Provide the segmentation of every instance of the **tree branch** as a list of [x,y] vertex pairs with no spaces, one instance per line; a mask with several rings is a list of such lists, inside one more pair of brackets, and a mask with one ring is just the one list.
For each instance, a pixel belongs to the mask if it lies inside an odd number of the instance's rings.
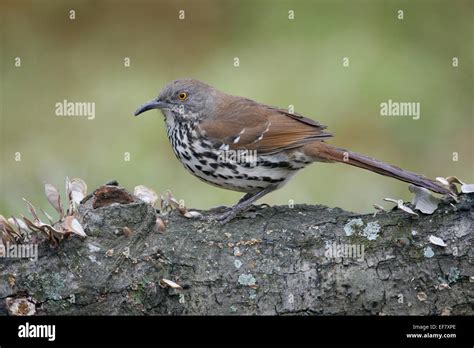
[[[62,315],[165,314],[231,314],[412,315],[473,315],[472,261],[474,194],[464,194],[456,207],[443,203],[434,214],[414,217],[400,210],[367,215],[358,215],[335,208],[320,206],[297,205],[293,208],[280,206],[258,209],[251,218],[239,218],[225,225],[186,218],[175,210],[164,218],[167,230],[159,232],[156,225],[157,214],[151,206],[136,199],[132,202],[113,203],[116,197],[111,197],[106,203],[98,204],[94,194],[80,206],[77,218],[83,225],[88,237],[82,240],[76,236],[62,242],[56,249],[43,242],[39,247],[39,260],[35,262],[24,259],[4,259],[0,264],[0,314],[5,315],[13,299],[25,298],[36,306],[36,314]],[[429,242],[430,234],[440,238],[448,245],[441,247]],[[175,289],[169,280],[183,287]]]

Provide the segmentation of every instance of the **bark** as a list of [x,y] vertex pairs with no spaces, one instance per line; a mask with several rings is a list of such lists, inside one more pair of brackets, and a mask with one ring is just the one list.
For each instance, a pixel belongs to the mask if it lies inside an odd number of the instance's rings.
[[[359,215],[339,209],[315,205],[278,206],[259,209],[223,226],[218,223],[185,218],[176,210],[165,216],[166,230],[161,233],[156,226],[156,212],[150,205],[137,200],[114,203],[114,197],[102,204],[97,203],[94,196],[81,205],[77,217],[82,223],[88,236],[84,239],[73,237],[52,248],[47,242],[39,245],[39,259],[35,262],[25,259],[3,259],[0,265],[0,314],[7,315],[7,300],[24,297],[36,305],[36,315],[126,315],[185,314],[212,315],[241,314],[392,315],[473,315],[473,269],[472,262],[474,194],[464,194],[455,206],[443,202],[434,214],[414,217],[398,209],[375,214]],[[330,253],[345,245],[356,247],[364,254],[342,257]],[[440,238],[448,245],[441,247],[429,242],[430,234]],[[180,285],[182,289],[170,288],[163,279],[170,280]]]

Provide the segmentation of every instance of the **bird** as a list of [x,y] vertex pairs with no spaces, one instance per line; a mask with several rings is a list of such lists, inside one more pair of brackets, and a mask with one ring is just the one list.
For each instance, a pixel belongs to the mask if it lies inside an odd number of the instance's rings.
[[326,142],[333,135],[325,131],[327,127],[312,119],[287,109],[263,104],[250,99],[225,93],[205,83],[195,79],[186,78],[175,80],[167,84],[156,97],[142,105],[133,114],[137,116],[149,110],[158,109],[164,116],[167,135],[175,155],[188,171],[201,180],[216,187],[246,193],[237,203],[214,218],[224,224],[230,221],[251,207],[254,202],[273,191],[282,188],[298,171],[315,162],[342,163],[361,168],[424,188],[443,195],[451,193],[448,188],[419,174],[414,173],[355,152],[334,146]]

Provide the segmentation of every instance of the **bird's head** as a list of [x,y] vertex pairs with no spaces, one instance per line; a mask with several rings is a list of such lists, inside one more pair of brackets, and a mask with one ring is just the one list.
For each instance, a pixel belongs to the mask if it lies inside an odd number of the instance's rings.
[[192,79],[179,79],[181,80],[176,80],[166,85],[157,97],[139,107],[135,112],[135,117],[146,111],[153,109],[161,109],[165,115],[170,112],[174,114],[184,115],[184,116],[193,114],[196,115],[205,114],[213,110],[207,110],[213,106],[212,100],[218,92],[212,87],[200,81]]

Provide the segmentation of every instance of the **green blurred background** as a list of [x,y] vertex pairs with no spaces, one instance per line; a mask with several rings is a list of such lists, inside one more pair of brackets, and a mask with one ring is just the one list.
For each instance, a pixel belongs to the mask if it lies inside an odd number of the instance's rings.
[[[236,203],[241,194],[212,187],[191,176],[174,157],[166,136],[161,115],[154,111],[135,119],[132,114],[139,105],[155,96],[168,81],[182,77],[197,78],[227,92],[283,107],[293,104],[296,111],[324,123],[335,136],[330,142],[432,177],[455,175],[466,181],[474,182],[473,117],[473,2],[456,0],[434,1],[279,1],[263,0],[241,1],[105,1],[1,0],[0,5],[1,27],[1,190],[0,213],[6,215],[26,213],[21,197],[26,197],[38,206],[48,207],[43,194],[43,182],[53,183],[63,191],[65,177],[80,177],[87,182],[90,190],[112,179],[131,190],[140,183],[160,192],[169,189],[189,207],[202,208]],[[290,199],[298,203],[319,203],[360,212],[373,211],[372,205],[385,197],[411,199],[406,184],[345,165],[315,164],[299,173],[289,185],[259,201],[274,204],[287,204]],[[379,116],[379,105],[386,100],[421,102],[421,118]],[[55,104],[64,100],[96,102],[96,118],[55,116]],[[342,57],[350,57],[350,67],[342,67]],[[21,57],[22,67],[14,67],[14,57]],[[69,9],[76,10],[76,20],[69,20]],[[452,57],[459,57],[459,68],[452,67]],[[185,20],[178,20],[178,10],[185,10]],[[397,19],[398,9],[404,10],[404,20]],[[294,10],[295,20],[288,20],[288,10]],[[124,67],[124,57],[130,57],[131,67]],[[234,57],[240,57],[240,67],[233,67]],[[15,161],[15,152],[21,152],[21,161]],[[130,152],[130,161],[124,161],[124,152]],[[453,152],[458,153],[459,161],[453,161]]]

